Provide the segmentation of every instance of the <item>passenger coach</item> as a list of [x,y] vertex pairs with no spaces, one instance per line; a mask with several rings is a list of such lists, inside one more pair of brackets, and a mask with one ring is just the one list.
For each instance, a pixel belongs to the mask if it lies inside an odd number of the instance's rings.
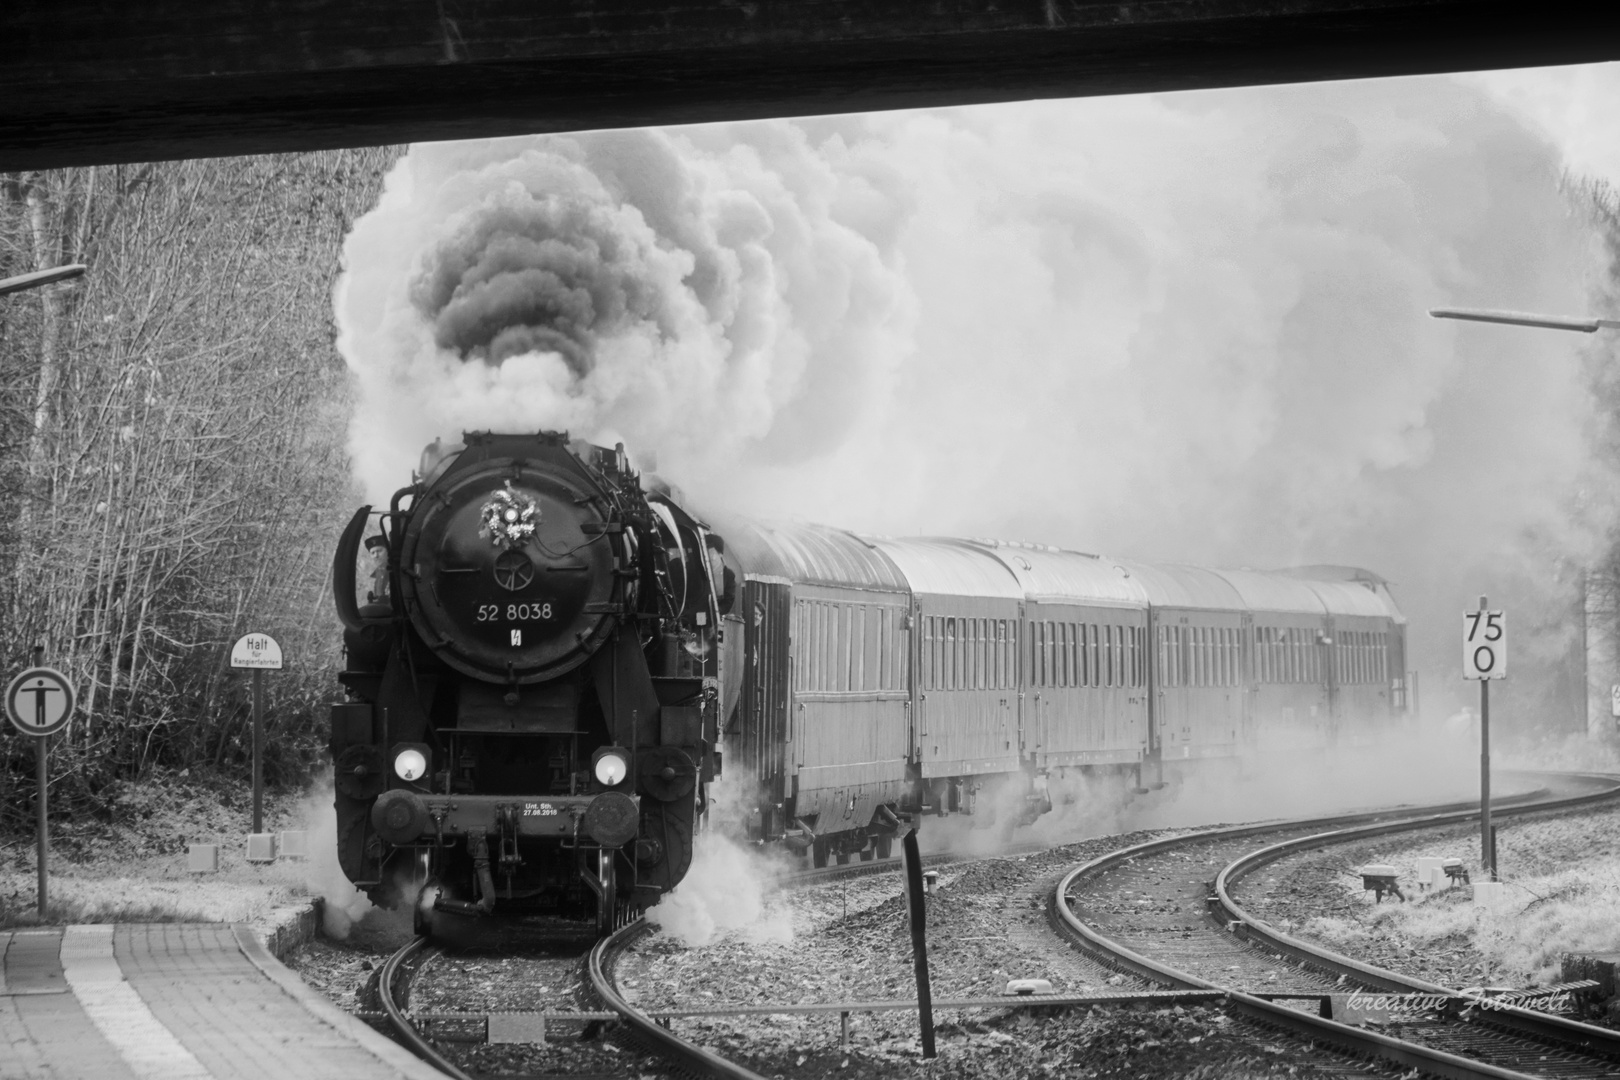
[[1290,750],[1365,740],[1405,712],[1405,623],[1383,579],[1353,568],[1315,567],[1272,573],[1138,563],[1037,545],[941,538],[867,538],[822,526],[722,520],[726,560],[743,583],[739,603],[725,619],[722,703],[728,766],[748,772],[758,789],[749,824],[751,836],[809,850],[815,863],[887,856],[903,816],[1014,811],[1027,821],[1049,807],[1045,779],[1060,769],[1127,771],[1140,787],[1170,765],[1257,751]]

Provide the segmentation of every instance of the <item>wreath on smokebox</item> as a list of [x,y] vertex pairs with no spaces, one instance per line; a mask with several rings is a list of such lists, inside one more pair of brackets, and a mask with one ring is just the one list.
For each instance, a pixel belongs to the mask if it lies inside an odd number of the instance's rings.
[[481,526],[478,536],[490,539],[497,547],[510,548],[527,540],[533,535],[539,523],[540,511],[538,504],[527,496],[512,489],[510,481],[505,481],[505,488],[494,493],[493,497],[481,507]]

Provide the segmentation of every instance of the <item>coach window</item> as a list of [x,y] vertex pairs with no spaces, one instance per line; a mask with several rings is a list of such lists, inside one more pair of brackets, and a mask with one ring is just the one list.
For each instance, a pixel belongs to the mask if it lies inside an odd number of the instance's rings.
[[995,689],[1000,687],[1000,649],[997,620],[990,619],[985,621],[986,647],[986,683],[989,688]]
[[1048,668],[1051,686],[1058,688],[1064,686],[1063,659],[1065,626],[1062,622],[1047,623],[1049,636],[1048,645]]
[[899,613],[898,609],[885,607],[880,609],[880,688],[886,690],[898,689],[894,678],[895,658],[898,648],[895,626]]
[[972,686],[976,689],[984,689],[986,685],[985,675],[987,654],[986,650],[985,619],[976,618],[972,621],[973,641],[973,681]]
[[1126,638],[1126,686],[1134,688],[1137,684],[1137,628],[1133,626],[1125,628]]
[[806,661],[809,667],[809,681],[808,688],[813,691],[820,689],[821,667],[821,656],[823,645],[823,631],[820,604],[811,603],[807,612],[808,624],[808,637],[806,650]]
[[961,621],[964,661],[962,685],[964,689],[974,689],[977,685],[977,677],[978,619],[968,618]]
[[1074,687],[1078,685],[1078,665],[1077,624],[1066,621],[1063,625],[1063,678],[1065,687]]
[[1073,684],[1077,687],[1087,687],[1089,683],[1088,668],[1086,654],[1086,624],[1082,622],[1071,624],[1073,635]]
[[1134,627],[1122,626],[1119,628],[1121,652],[1121,663],[1120,684],[1123,688],[1133,686],[1134,649]]
[[1064,686],[1069,687],[1080,686],[1079,671],[1079,640],[1080,628],[1078,624],[1066,621],[1063,625],[1063,654]]
[[990,668],[990,636],[985,631],[985,619],[974,619],[974,686],[981,690],[991,684],[987,673]]
[[1054,621],[1050,621],[1045,624],[1047,633],[1045,655],[1046,659],[1047,685],[1053,687],[1061,686],[1061,648],[1059,636],[1062,625]]
[[922,669],[917,674],[917,682],[922,683],[923,690],[933,690],[933,615],[924,615],[922,622]]
[[994,689],[999,687],[999,653],[996,620],[988,619],[983,621],[985,640],[985,685],[989,688]]
[[1004,688],[1014,686],[1016,677],[1015,664],[1016,653],[1013,647],[1013,624],[1006,620],[999,620],[997,624],[998,644],[998,662],[1000,674],[1000,685]]
[[1043,687],[1050,687],[1052,683],[1052,623],[1048,621],[1040,621],[1036,626],[1039,655],[1037,663],[1037,684]]
[[997,685],[1001,688],[1007,688],[1011,686],[1012,682],[1010,677],[1008,624],[1007,620],[997,620]]
[[934,664],[933,683],[936,690],[946,689],[947,684],[947,671],[948,667],[947,646],[945,635],[945,617],[936,615],[935,619]]

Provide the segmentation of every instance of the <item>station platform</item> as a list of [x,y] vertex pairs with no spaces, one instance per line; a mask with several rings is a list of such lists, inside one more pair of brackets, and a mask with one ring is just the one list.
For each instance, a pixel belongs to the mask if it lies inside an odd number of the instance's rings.
[[313,991],[268,952],[249,928],[222,924],[85,925],[0,932],[0,1079],[9,1080],[233,1080],[240,1078],[315,1080],[443,1080],[440,1073]]

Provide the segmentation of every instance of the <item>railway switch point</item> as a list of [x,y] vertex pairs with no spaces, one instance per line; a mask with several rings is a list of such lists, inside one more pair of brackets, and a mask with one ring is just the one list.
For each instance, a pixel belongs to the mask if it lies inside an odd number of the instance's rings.
[[1398,871],[1395,867],[1381,864],[1364,867],[1361,872],[1364,889],[1375,893],[1375,904],[1381,902],[1384,894],[1388,892],[1404,902],[1405,898],[1398,884]]
[[187,870],[194,873],[204,873],[215,872],[219,871],[219,844],[188,844],[187,849]]
[[249,863],[273,863],[276,858],[276,838],[274,834],[266,833],[257,833],[248,835],[246,859]]
[[307,859],[309,854],[308,835],[304,830],[283,831],[278,834],[276,847],[278,858]]

